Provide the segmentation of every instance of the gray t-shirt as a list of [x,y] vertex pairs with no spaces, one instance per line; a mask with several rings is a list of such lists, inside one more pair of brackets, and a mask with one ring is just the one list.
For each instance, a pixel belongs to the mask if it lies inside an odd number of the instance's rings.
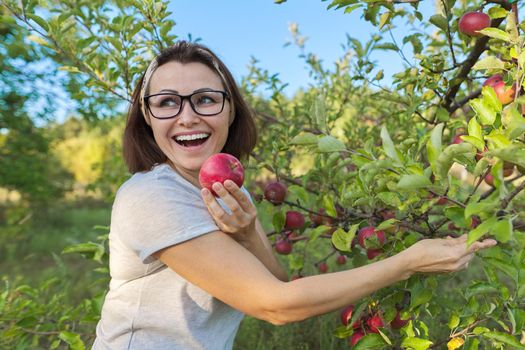
[[219,230],[200,196],[200,190],[182,177],[165,163],[154,167],[151,171],[134,174],[118,191],[113,205],[109,238],[110,254],[110,286],[103,305],[101,319],[96,328],[96,338],[92,348],[96,350],[108,349],[113,350],[130,349],[134,350],[215,349],[231,349],[237,331],[244,314],[232,308],[184,279],[151,255],[159,250],[214,231]]

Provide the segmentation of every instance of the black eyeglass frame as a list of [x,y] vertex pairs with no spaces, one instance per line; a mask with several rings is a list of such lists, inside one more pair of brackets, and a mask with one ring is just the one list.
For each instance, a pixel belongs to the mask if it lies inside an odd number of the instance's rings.
[[[219,90],[205,90],[194,92],[188,95],[182,95],[175,93],[167,93],[169,92],[155,94],[144,96],[144,102],[148,110],[154,118],[163,120],[164,119],[169,119],[177,117],[183,110],[184,100],[188,100],[191,107],[194,112],[200,116],[204,116],[205,117],[210,116],[214,116],[220,114],[224,109],[226,99],[230,100],[230,96],[227,92]],[[149,102],[149,98],[156,96],[177,96],[181,99],[179,111],[175,115],[168,117],[159,117],[155,116],[150,107]],[[206,93],[207,92],[211,92],[220,93],[223,95],[223,99],[221,108],[219,112],[211,114],[203,114],[198,112],[195,107],[191,99],[192,96],[198,94]]]

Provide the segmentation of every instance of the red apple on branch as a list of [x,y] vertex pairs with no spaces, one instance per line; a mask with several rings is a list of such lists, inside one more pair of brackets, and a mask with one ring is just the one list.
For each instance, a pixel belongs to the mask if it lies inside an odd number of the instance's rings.
[[285,225],[285,229],[290,230],[299,229],[303,228],[305,224],[305,220],[303,214],[297,211],[287,211],[286,214]]
[[345,264],[347,260],[346,256],[342,255],[339,255],[336,259],[336,263],[339,265],[343,265]]
[[199,181],[202,187],[207,188],[214,196],[219,197],[212,188],[212,185],[216,182],[224,183],[228,179],[233,181],[237,186],[241,187],[244,180],[244,168],[238,159],[232,155],[225,153],[218,153],[209,157],[203,164],[199,172]]
[[516,91],[516,87],[515,84],[508,88],[505,85],[502,75],[497,74],[490,77],[484,82],[483,86],[489,86],[493,88],[499,101],[504,105],[511,103],[514,99]]
[[341,323],[345,326],[347,326],[351,320],[354,309],[354,305],[352,304],[346,307],[341,311],[340,316]]
[[277,182],[270,182],[265,186],[264,193],[264,198],[266,199],[275,205],[277,205],[281,204],[284,200],[286,196],[287,192],[287,188],[283,183]]
[[318,264],[318,269],[320,273],[324,273],[328,272],[329,268],[327,263],[326,262],[322,262]]
[[375,333],[379,333],[378,327],[379,328],[385,327],[384,326],[384,324],[379,314],[376,314],[366,320],[366,324],[369,331]]
[[362,330],[356,330],[352,335],[349,341],[350,346],[353,346],[365,335]]
[[286,239],[281,238],[277,240],[275,244],[275,248],[276,252],[283,255],[287,255],[291,253],[293,248],[292,243]]
[[482,35],[478,31],[486,28],[490,26],[490,17],[486,14],[482,12],[473,11],[475,12],[468,12],[463,15],[460,19],[458,25],[459,31],[464,34],[469,36],[478,37]]
[[366,241],[372,239],[373,239],[374,236],[377,237],[378,242],[381,247],[384,244],[386,240],[385,235],[383,231],[376,231],[374,226],[368,226],[360,229],[357,236],[359,245],[367,250],[367,246]]
[[390,326],[394,329],[399,329],[406,325],[409,322],[410,318],[406,319],[402,319],[401,316],[400,311],[397,311],[396,315],[392,321],[390,322]]

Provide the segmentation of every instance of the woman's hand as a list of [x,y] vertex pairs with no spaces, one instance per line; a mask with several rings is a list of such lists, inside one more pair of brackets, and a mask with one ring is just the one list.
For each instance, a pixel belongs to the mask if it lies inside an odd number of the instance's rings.
[[250,238],[249,236],[255,234],[255,225],[257,216],[257,212],[255,207],[249,199],[234,182],[230,180],[226,180],[223,185],[217,182],[213,184],[213,189],[220,197],[231,211],[233,213],[229,214],[224,210],[210,191],[206,189],[201,189],[201,194],[208,209],[221,231],[230,234],[237,242],[242,243]]
[[490,239],[474,242],[468,247],[466,242],[468,235],[465,234],[457,238],[448,237],[443,239],[428,239],[422,240],[409,247],[405,252],[409,254],[410,268],[412,272],[429,273],[440,273],[457,271],[466,268],[474,256],[474,253],[479,250],[491,247],[497,244],[496,240]]

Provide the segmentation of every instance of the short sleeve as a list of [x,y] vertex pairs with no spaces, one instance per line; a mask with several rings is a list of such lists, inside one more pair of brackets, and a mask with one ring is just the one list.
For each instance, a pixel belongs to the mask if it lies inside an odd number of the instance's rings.
[[148,181],[136,181],[127,185],[118,192],[113,208],[112,221],[118,232],[119,238],[123,243],[136,253],[142,262],[146,264],[154,261],[152,254],[162,249],[214,231],[218,230],[200,195],[199,189],[186,182],[178,180],[175,176],[154,177]]

